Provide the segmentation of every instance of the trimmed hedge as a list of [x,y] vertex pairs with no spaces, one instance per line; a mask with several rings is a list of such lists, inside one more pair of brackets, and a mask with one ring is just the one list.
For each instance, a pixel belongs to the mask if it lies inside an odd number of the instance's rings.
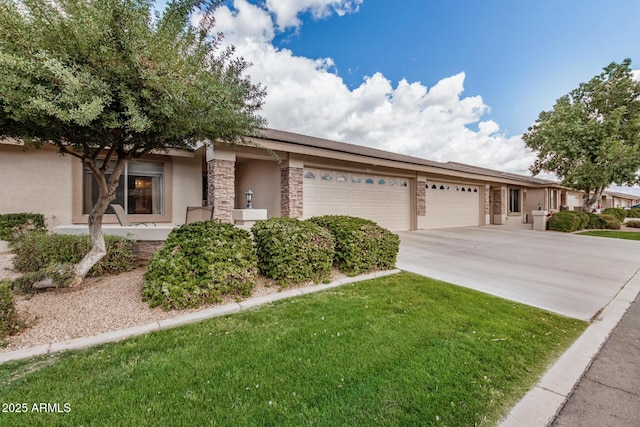
[[636,208],[634,208],[632,209],[626,210],[626,216],[630,218],[640,218],[640,209]]
[[[60,265],[74,264],[80,261],[92,248],[90,236],[36,233],[26,233],[13,243],[13,251],[16,255],[13,260],[14,267],[21,272],[38,272],[46,269],[53,265],[55,271],[60,270]],[[105,235],[107,253],[89,272],[87,276],[92,277],[111,274],[115,274],[131,270],[135,265],[135,256],[133,252],[133,241],[119,236]]]
[[617,220],[623,222],[627,215],[627,211],[621,208],[605,208],[602,213],[612,215],[619,219]]
[[9,335],[13,335],[19,331],[19,323],[16,309],[15,307],[13,294],[10,283],[6,280],[2,280],[0,283],[0,338],[3,338]]
[[577,215],[575,211],[563,211],[552,214],[548,221],[548,226],[549,230],[552,230],[566,232],[572,232],[576,231],[580,229],[583,222],[583,218],[581,216]]
[[621,223],[615,215],[611,214],[597,214],[579,211],[561,211],[553,214],[548,222],[548,228],[551,230],[566,232],[572,232],[584,229],[619,229]]
[[616,215],[603,213],[600,216],[601,219],[604,220],[604,228],[607,229],[614,229],[616,230],[621,228],[621,221],[615,216]]
[[640,220],[631,220],[633,221],[626,222],[624,225],[628,227],[635,228],[640,228]]
[[314,217],[308,220],[329,230],[335,241],[335,249],[334,264],[343,272],[349,275],[355,275],[376,270],[387,270],[394,269],[399,248],[399,237],[395,234],[386,229],[381,227],[372,221],[360,218],[347,216],[328,215],[319,217]]
[[197,307],[202,303],[219,302],[224,295],[235,295],[248,296],[256,285],[257,279],[257,259],[249,233],[230,224],[225,224],[215,221],[205,221],[183,225],[171,231],[163,249],[156,253],[148,265],[144,278],[146,282],[142,292],[143,298],[152,307],[161,306],[165,309]]
[[292,218],[273,218],[263,221],[258,221],[251,229],[254,239],[258,260],[258,269],[262,274],[275,280],[281,285],[297,284],[311,280],[317,283],[331,276],[334,253],[334,243],[333,238],[329,231],[312,222],[299,220]]
[[4,240],[12,243],[20,232],[29,231],[46,231],[46,228],[43,214],[27,213],[12,213],[10,214],[4,214],[0,215],[0,240]]

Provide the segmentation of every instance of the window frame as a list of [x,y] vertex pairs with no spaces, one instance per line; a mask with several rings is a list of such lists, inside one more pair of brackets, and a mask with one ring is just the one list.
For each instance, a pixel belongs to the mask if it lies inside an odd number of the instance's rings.
[[[172,195],[172,162],[171,157],[152,155],[139,159],[135,159],[136,162],[147,163],[161,163],[163,171],[162,174],[162,186],[163,214],[141,214],[130,213],[126,214],[137,222],[172,222],[172,208],[173,204]],[[73,162],[72,177],[72,223],[77,224],[88,224],[88,214],[83,213],[84,195],[84,168],[82,162]],[[115,214],[109,214],[105,213],[103,220],[103,224],[117,224],[119,223]],[[121,175],[120,179],[124,179],[124,175]]]

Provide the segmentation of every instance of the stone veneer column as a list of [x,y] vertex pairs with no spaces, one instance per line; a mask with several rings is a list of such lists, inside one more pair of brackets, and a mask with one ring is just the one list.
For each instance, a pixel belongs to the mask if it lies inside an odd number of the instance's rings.
[[215,159],[207,161],[208,167],[208,185],[207,204],[214,207],[213,217],[224,222],[232,223],[232,211],[235,206],[235,161]]
[[417,181],[416,198],[416,216],[426,216],[426,181],[419,180]]
[[303,168],[297,167],[283,167],[281,170],[281,216],[293,218],[303,218]]

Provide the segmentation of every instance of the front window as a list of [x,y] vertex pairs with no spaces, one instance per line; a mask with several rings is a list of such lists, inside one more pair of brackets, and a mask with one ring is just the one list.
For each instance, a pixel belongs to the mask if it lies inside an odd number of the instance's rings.
[[513,213],[518,212],[520,212],[520,190],[518,189],[509,189],[509,211]]
[[[120,177],[115,200],[111,203],[122,205],[128,214],[147,214],[162,215],[164,211],[164,163],[128,161]],[[86,165],[83,169],[83,214],[88,214],[97,200],[99,193],[96,181],[90,169]],[[112,162],[107,173],[107,180],[116,163]],[[106,213],[113,213],[110,207]]]
[[549,208],[550,210],[554,210],[557,209],[557,190],[553,189],[551,189],[549,193]]

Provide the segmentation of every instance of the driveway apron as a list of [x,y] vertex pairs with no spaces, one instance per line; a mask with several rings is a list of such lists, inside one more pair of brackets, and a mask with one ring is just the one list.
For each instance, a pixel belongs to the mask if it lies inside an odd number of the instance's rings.
[[537,232],[526,226],[486,226],[463,228],[406,232],[399,233],[401,242],[397,265],[400,269],[445,281],[537,307],[574,318],[589,320],[602,310],[621,289],[640,270],[640,243],[635,241],[585,236],[555,232]]

